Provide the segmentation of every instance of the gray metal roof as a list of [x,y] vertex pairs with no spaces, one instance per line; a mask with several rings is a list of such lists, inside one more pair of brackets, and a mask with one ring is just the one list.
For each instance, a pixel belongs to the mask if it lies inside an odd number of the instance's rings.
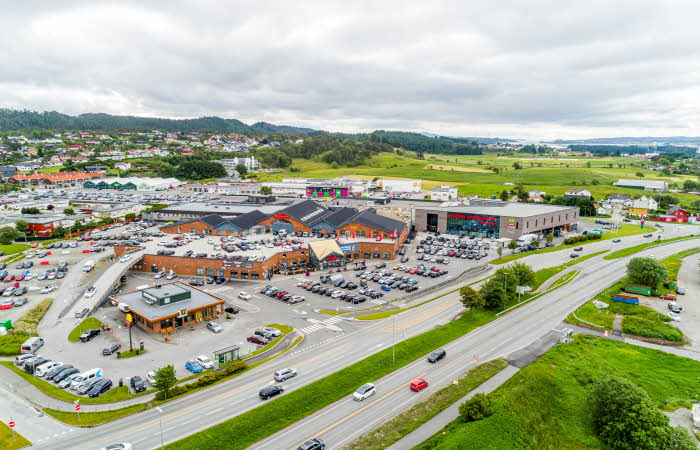
[[573,211],[578,212],[580,208],[573,206],[546,205],[533,203],[527,203],[505,202],[504,206],[466,206],[444,207],[418,206],[414,209],[445,211],[456,213],[464,213],[511,217],[527,217],[544,214],[568,211]]
[[[111,298],[117,302],[127,304],[133,312],[150,320],[153,320],[175,315],[184,309],[191,310],[218,303],[224,303],[224,299],[214,296],[180,282],[163,284],[162,290],[167,290],[169,285],[174,285],[171,289],[177,288],[179,290],[184,289],[191,292],[191,298],[161,306],[146,303],[142,296],[142,291],[138,290],[112,296]],[[148,288],[152,290],[156,288]]]
[[172,206],[157,211],[166,214],[170,212],[177,213],[199,213],[203,215],[216,214],[227,216],[241,215],[253,211],[259,211],[265,214],[271,214],[277,212],[281,209],[279,205],[242,204],[212,203],[190,202]]

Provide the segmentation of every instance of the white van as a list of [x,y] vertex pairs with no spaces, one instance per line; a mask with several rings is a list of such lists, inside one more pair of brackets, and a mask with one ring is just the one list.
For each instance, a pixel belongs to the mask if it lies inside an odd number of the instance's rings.
[[94,261],[90,260],[89,260],[84,263],[83,270],[84,273],[90,272],[94,268],[95,264]]
[[24,342],[21,347],[21,353],[24,354],[29,353],[33,353],[42,346],[44,342],[43,338],[39,337],[31,337]]
[[94,378],[102,377],[102,369],[96,368],[87,371],[79,374],[72,379],[70,386],[70,390],[77,390],[80,385]]
[[516,242],[520,245],[527,245],[531,243],[532,241],[537,239],[539,237],[535,234],[527,234],[519,237]]
[[45,376],[47,373],[56,367],[63,364],[62,362],[54,361],[50,361],[48,362],[43,364],[35,368],[35,375],[41,377]]

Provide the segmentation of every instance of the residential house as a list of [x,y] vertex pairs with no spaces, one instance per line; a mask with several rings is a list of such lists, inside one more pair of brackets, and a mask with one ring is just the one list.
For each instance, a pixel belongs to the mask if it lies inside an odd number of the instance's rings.
[[685,210],[677,206],[673,206],[668,210],[665,215],[661,215],[658,220],[663,222],[684,223],[689,222],[691,215]]
[[649,214],[649,211],[654,210],[658,208],[658,203],[651,197],[642,196],[638,199],[634,200],[632,206],[629,211],[630,214],[640,216]]
[[93,165],[91,166],[87,166],[85,167],[85,171],[89,173],[96,173],[101,172],[103,173],[107,171],[107,168],[104,166],[97,165]]
[[116,168],[123,171],[131,169],[132,166],[131,163],[125,162],[120,162],[115,164],[115,168]]
[[0,167],[0,176],[3,180],[7,180],[7,179],[12,177],[18,173],[18,169],[16,167],[12,166],[2,166],[4,167]]
[[632,197],[628,194],[610,194],[606,197],[610,204],[615,205],[619,205],[628,208],[632,206],[633,202]]
[[591,193],[589,190],[585,189],[570,189],[565,192],[564,197],[576,197],[589,198],[591,197]]
[[444,186],[434,187],[430,192],[430,200],[446,201],[453,200],[458,198],[458,188],[448,185],[442,185]]

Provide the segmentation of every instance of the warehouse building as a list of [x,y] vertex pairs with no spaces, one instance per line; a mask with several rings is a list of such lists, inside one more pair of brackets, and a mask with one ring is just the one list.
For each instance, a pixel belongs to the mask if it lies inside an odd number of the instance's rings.
[[461,236],[516,239],[520,236],[526,234],[547,234],[551,232],[557,235],[564,231],[575,230],[579,219],[579,208],[577,207],[481,200],[482,201],[471,201],[469,206],[453,206],[443,207],[421,206],[415,207],[412,211],[412,223],[417,231],[437,232]]
[[157,178],[135,177],[129,178],[105,178],[98,180],[90,180],[83,183],[83,188],[88,189],[95,189],[100,190],[111,189],[123,191],[160,191],[170,189],[178,186],[182,183],[176,178]]
[[625,179],[621,179],[613,183],[614,186],[645,190],[650,191],[660,192],[664,192],[668,190],[668,183],[658,180],[641,180]]

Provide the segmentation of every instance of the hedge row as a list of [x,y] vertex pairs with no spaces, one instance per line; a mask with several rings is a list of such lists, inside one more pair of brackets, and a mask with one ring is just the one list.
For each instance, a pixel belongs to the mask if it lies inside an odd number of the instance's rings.
[[165,400],[166,398],[173,398],[187,393],[191,390],[207,386],[213,384],[222,379],[247,369],[247,364],[243,361],[234,361],[219,370],[206,372],[200,375],[195,382],[183,385],[177,385],[170,389],[167,397],[163,391],[156,392],[155,400]]
[[570,237],[566,238],[563,243],[566,245],[575,244],[581,242],[603,239],[601,234],[592,233],[585,235]]
[[40,302],[40,303],[33,307],[20,317],[13,325],[13,332],[25,332],[33,334],[38,334],[38,327],[39,323],[51,306],[53,299],[47,298]]
[[651,338],[667,340],[667,341],[682,342],[683,340],[683,333],[677,328],[669,324],[661,322],[657,322],[633,316],[626,316],[622,322],[622,329],[623,333]]

